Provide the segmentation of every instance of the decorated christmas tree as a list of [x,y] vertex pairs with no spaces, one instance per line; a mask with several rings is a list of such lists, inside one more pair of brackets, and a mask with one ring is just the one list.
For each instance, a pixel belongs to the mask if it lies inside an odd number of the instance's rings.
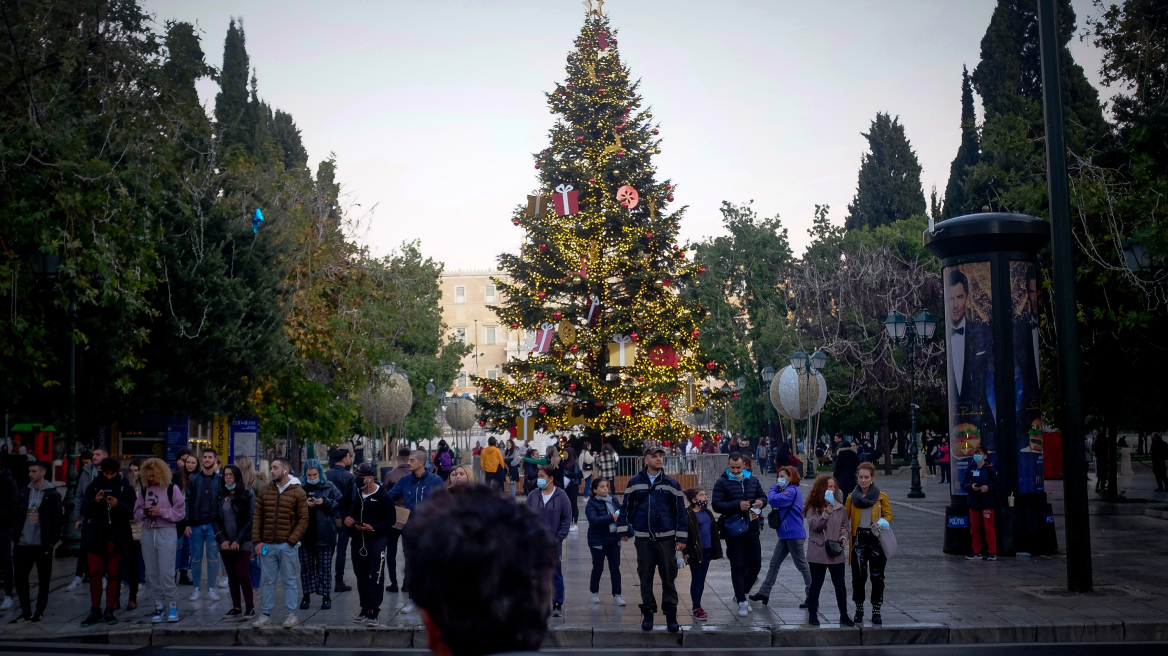
[[688,423],[690,413],[724,401],[703,388],[705,378],[718,375],[720,366],[703,355],[697,340],[705,311],[678,296],[679,287],[698,284],[704,269],[688,261],[676,238],[682,210],[669,211],[677,187],[668,180],[657,180],[651,158],[660,151],[659,131],[620,57],[616,36],[599,10],[591,10],[567,60],[568,81],[546,96],[550,110],[559,117],[550,131],[551,146],[534,155],[538,187],[515,212],[511,222],[527,232],[519,254],[501,254],[498,262],[509,278],[496,281],[507,303],[492,309],[511,330],[534,331],[535,339],[526,359],[509,361],[500,380],[477,379],[482,424],[496,431],[512,430],[527,440],[537,431],[581,431],[634,446],[648,440],[675,442],[695,435]]

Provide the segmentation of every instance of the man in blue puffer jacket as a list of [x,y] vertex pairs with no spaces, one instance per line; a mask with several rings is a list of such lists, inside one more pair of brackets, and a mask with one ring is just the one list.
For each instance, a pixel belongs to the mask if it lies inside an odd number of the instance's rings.
[[688,528],[688,519],[685,509],[685,497],[677,481],[663,473],[663,448],[652,444],[644,449],[645,468],[630,479],[626,487],[623,514],[629,521],[634,534],[642,601],[640,607],[643,615],[642,630],[651,631],[657,606],[653,591],[653,576],[655,567],[661,574],[662,606],[670,633],[681,630],[677,620],[678,596],[674,582],[677,574],[676,552],[684,550]]

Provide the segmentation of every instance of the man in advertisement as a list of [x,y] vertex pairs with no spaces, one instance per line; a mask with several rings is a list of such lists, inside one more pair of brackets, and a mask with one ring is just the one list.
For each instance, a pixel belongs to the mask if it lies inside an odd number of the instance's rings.
[[[946,273],[946,296],[951,432],[954,442],[954,467],[958,470],[952,480],[960,481],[962,472],[977,445],[982,444],[992,452],[996,446],[992,391],[993,371],[993,342],[992,331],[988,325],[973,318],[970,312],[970,283],[967,274],[960,268],[954,267]],[[985,266],[988,279],[988,263],[977,263],[973,266]]]

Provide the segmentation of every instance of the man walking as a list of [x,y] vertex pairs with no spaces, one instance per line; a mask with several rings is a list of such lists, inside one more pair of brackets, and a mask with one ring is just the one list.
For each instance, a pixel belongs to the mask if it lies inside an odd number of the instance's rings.
[[663,473],[664,449],[657,445],[649,445],[643,451],[645,468],[631,478],[625,490],[625,499],[622,513],[633,527],[642,600],[640,607],[643,615],[641,629],[651,632],[657,605],[653,592],[653,577],[655,567],[659,574],[662,588],[662,605],[669,632],[676,632],[681,629],[677,621],[678,596],[674,582],[677,574],[676,552],[684,551],[688,527],[688,519],[685,509],[685,497],[678,482]]
[[[394,504],[385,488],[377,484],[374,470],[367,462],[358,467],[356,477],[358,486],[350,503],[350,511],[343,522],[352,536],[352,558],[360,602],[360,612],[353,618],[355,622],[363,622],[369,627],[377,627],[380,607],[384,597],[381,574],[384,566],[388,537],[397,518]],[[390,570],[396,575],[395,569]]]
[[[413,517],[430,497],[439,492],[445,490],[444,483],[438,475],[426,472],[425,465],[427,461],[427,453],[423,450],[412,451],[406,462],[410,470],[410,475],[404,476],[388,491],[389,496],[395,503],[400,500]],[[412,613],[417,609],[415,605],[411,599],[402,607],[401,612],[405,614]],[[411,581],[407,577],[404,582],[407,589]],[[403,532],[409,532],[409,523]]]
[[301,486],[290,479],[291,463],[285,458],[279,457],[272,460],[270,468],[270,482],[262,488],[258,496],[253,517],[252,536],[255,551],[259,556],[261,570],[262,614],[253,624],[253,628],[261,628],[271,623],[270,615],[275,605],[275,589],[278,578],[283,587],[288,613],[283,623],[283,628],[290,629],[299,623],[294,612],[299,603],[299,564],[298,545],[308,526],[308,514],[307,495]]
[[[104,448],[96,448],[92,452],[84,451],[80,454],[81,465],[74,502],[73,515],[75,530],[81,530],[84,520],[81,513],[81,508],[83,501],[83,493],[98,476],[100,463],[107,455]],[[78,556],[74,579],[66,588],[67,593],[75,591],[80,584],[88,581],[88,560],[82,544]]]
[[[337,518],[343,518],[348,516],[353,495],[356,488],[354,475],[348,470],[352,464],[352,454],[348,449],[338,448],[333,451],[333,463],[325,476],[341,493],[341,498],[338,505]],[[338,540],[336,552],[335,582],[334,587],[336,592],[352,591],[352,587],[345,584],[343,579],[346,560],[346,551],[349,539],[349,532],[341,529],[338,533]]]
[[[21,614],[9,623],[40,622],[47,607],[52,570],[53,547],[60,538],[65,520],[63,502],[54,485],[44,479],[49,468],[48,463],[37,461],[28,464],[29,484],[20,490],[16,508],[16,521],[14,525],[14,570],[15,587],[21,603]],[[31,609],[30,590],[30,573],[35,566],[38,578],[38,593],[35,613]]]
[[[398,545],[402,532],[399,528],[390,527],[386,543],[386,558],[385,562],[388,569],[390,585],[386,586],[385,591],[395,593],[399,592],[397,572],[397,559]],[[391,489],[404,477],[412,474],[408,461],[412,452],[409,448],[404,446],[399,448],[397,455],[398,465],[387,473],[382,486],[387,492]],[[399,499],[395,505],[404,506],[404,501]],[[402,589],[403,592],[408,592],[408,589]]]
[[502,451],[498,448],[496,438],[492,435],[488,440],[488,445],[480,454],[480,467],[484,473],[487,483],[492,490],[501,491],[505,483],[506,471]]
[[190,540],[191,562],[194,589],[189,598],[190,602],[200,599],[200,591],[204,558],[207,565],[206,583],[208,596],[211,601],[220,601],[215,588],[219,557],[218,545],[215,540],[215,532],[212,525],[212,520],[218,500],[221,478],[216,469],[216,452],[212,449],[208,448],[203,450],[200,461],[201,469],[190,478],[187,484],[185,497],[187,513],[187,520],[184,535]]

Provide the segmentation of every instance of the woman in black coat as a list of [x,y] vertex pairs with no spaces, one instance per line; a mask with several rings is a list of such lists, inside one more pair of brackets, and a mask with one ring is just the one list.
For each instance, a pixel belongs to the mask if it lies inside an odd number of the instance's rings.
[[312,459],[307,461],[301,483],[306,494],[309,511],[308,527],[302,539],[299,554],[301,565],[302,598],[300,607],[303,611],[310,607],[310,594],[319,594],[323,597],[321,610],[331,609],[331,593],[334,577],[333,558],[337,542],[337,519],[341,496],[339,490],[324,475],[319,461]]
[[212,515],[212,526],[228,578],[229,590],[233,607],[224,615],[224,619],[254,619],[254,597],[250,571],[250,564],[253,551],[252,538],[252,520],[254,516],[255,496],[243,483],[243,477],[239,467],[233,464],[223,467],[222,485]]
[[620,506],[611,490],[609,483],[603,479],[598,481],[586,505],[585,513],[589,523],[587,535],[587,540],[592,559],[592,568],[590,582],[590,601],[594,604],[599,603],[599,585],[605,560],[608,562],[614,606],[626,606],[625,602],[621,596],[621,578],[619,569],[620,547],[620,540],[628,537],[627,522],[620,514]]

